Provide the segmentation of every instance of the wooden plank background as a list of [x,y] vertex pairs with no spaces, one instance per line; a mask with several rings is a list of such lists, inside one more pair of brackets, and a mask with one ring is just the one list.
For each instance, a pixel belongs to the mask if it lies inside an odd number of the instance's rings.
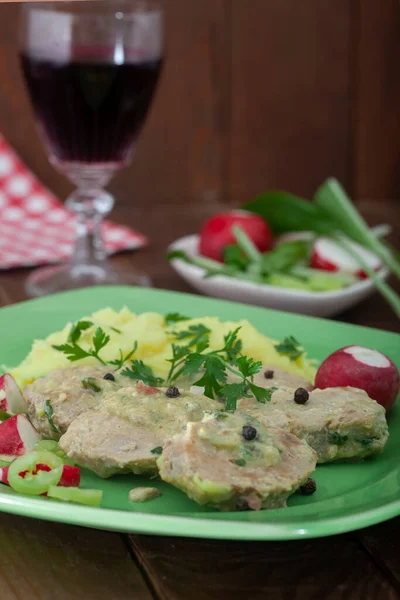
[[[380,198],[391,204],[397,216],[400,196],[399,156],[400,144],[399,8],[397,0],[334,0],[311,0],[301,3],[294,0],[166,0],[167,46],[166,65],[156,99],[142,135],[134,164],[116,177],[110,187],[122,204],[154,205],[179,201],[188,211],[193,202],[212,206],[218,203],[238,204],[267,189],[280,187],[308,197],[325,177],[335,174],[359,202]],[[50,166],[37,134],[18,65],[18,4],[0,4],[0,130],[44,183],[63,198],[72,187]]]

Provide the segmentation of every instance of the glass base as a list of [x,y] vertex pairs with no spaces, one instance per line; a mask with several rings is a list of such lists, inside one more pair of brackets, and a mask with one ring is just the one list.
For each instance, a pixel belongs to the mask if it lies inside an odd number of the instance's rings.
[[126,270],[113,265],[98,263],[100,264],[86,264],[78,265],[70,264],[41,268],[33,272],[28,278],[25,285],[25,290],[28,296],[33,297],[43,296],[59,292],[95,286],[118,285],[147,286],[151,286],[151,281],[148,276],[130,269]]

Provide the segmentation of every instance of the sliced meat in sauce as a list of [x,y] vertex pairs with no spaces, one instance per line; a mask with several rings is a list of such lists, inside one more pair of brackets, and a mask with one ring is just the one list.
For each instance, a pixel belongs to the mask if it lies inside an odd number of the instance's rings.
[[[101,366],[83,366],[60,369],[38,379],[33,383],[24,388],[23,393],[28,405],[28,414],[33,424],[44,438],[58,439],[68,428],[71,423],[81,414],[89,410],[95,410],[99,408],[104,394],[121,386],[126,381],[125,377],[117,377],[115,382],[102,379],[106,373],[110,372],[110,368]],[[55,432],[51,427],[45,411],[46,401],[50,402],[53,413],[52,420],[59,433]],[[94,378],[102,391],[96,392],[89,387],[84,387],[83,381],[88,378]]]
[[61,438],[59,443],[62,450],[79,465],[90,469],[101,477],[106,478],[119,473],[153,473],[157,472],[156,461],[157,455],[150,451],[163,443],[152,432],[145,428],[134,425],[125,419],[100,411],[91,411],[80,415],[70,426],[67,432]]
[[156,472],[157,453],[151,453],[152,449],[163,446],[166,440],[176,433],[184,430],[189,421],[201,420],[207,411],[220,409],[221,404],[207,398],[183,393],[178,398],[168,398],[165,393],[167,388],[159,389],[148,386],[139,381],[136,385],[132,385],[110,393],[103,398],[101,410],[84,413],[77,417],[60,440],[60,446],[66,454],[80,465],[91,469],[104,478],[117,473],[128,473]]
[[[280,429],[264,427],[259,423],[246,415],[235,413],[222,419],[209,416],[200,422],[188,423],[186,431],[179,433],[166,442],[163,452],[157,462],[161,478],[180,489],[197,502],[225,511],[229,510],[279,508],[285,506],[287,498],[303,484],[316,467],[316,454],[305,442]],[[250,440],[246,440],[242,430],[250,424],[257,435]]]
[[[360,460],[373,455],[381,453],[388,439],[388,428],[383,407],[369,397],[364,391],[353,388],[329,388],[324,390],[317,389],[310,392],[308,401],[304,404],[294,403],[294,392],[283,389],[275,391],[270,402],[262,405],[251,399],[244,399],[239,402],[239,410],[260,420],[264,425],[281,426],[309,444],[317,453],[319,463],[345,459]],[[287,424],[283,425],[282,414],[287,420]]]

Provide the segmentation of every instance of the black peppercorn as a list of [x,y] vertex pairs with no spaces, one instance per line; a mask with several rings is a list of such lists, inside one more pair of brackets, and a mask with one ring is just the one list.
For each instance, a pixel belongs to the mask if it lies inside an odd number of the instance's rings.
[[303,388],[299,388],[295,391],[294,396],[294,402],[298,404],[304,404],[308,401],[309,397],[309,395],[308,391]]
[[300,490],[301,494],[306,495],[311,495],[315,493],[317,489],[316,482],[312,478],[308,478],[306,482],[303,486],[300,487]]
[[257,435],[257,431],[253,426],[249,425],[245,425],[242,430],[242,434],[245,440],[246,440],[250,441],[255,439]]
[[273,379],[274,377],[274,371],[270,370],[266,370],[264,373],[264,377],[267,379]]
[[174,386],[171,386],[166,390],[165,395],[170,398],[176,398],[180,396],[180,393],[178,388]]
[[106,373],[103,378],[103,379],[111,381],[115,381],[115,376],[111,373]]

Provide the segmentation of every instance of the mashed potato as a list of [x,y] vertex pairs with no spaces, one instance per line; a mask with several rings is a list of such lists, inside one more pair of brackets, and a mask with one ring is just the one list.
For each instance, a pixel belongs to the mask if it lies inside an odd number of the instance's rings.
[[[166,377],[169,367],[168,359],[172,356],[171,343],[175,338],[168,332],[187,329],[189,325],[203,323],[210,331],[210,349],[215,350],[222,347],[224,335],[240,326],[239,336],[243,344],[243,354],[266,363],[278,366],[290,372],[314,381],[315,373],[314,362],[304,354],[294,362],[279,354],[274,347],[276,341],[262,334],[246,320],[235,322],[222,322],[216,317],[208,317],[193,319],[166,326],[163,315],[156,313],[135,314],[125,307],[119,312],[108,307],[81,319],[91,321],[96,326],[101,326],[110,337],[110,342],[101,352],[102,360],[109,361],[118,357],[120,349],[125,355],[132,349],[135,341],[139,344],[134,358],[140,359],[151,366],[157,376]],[[69,361],[64,354],[54,349],[52,345],[60,345],[67,342],[72,323],[68,323],[63,329],[50,335],[44,340],[36,340],[29,354],[19,366],[8,370],[22,387],[36,379],[56,369],[76,364]],[[92,327],[82,333],[79,343],[83,348],[90,348],[95,327]],[[93,364],[98,361],[91,357],[78,362],[81,364]]]

